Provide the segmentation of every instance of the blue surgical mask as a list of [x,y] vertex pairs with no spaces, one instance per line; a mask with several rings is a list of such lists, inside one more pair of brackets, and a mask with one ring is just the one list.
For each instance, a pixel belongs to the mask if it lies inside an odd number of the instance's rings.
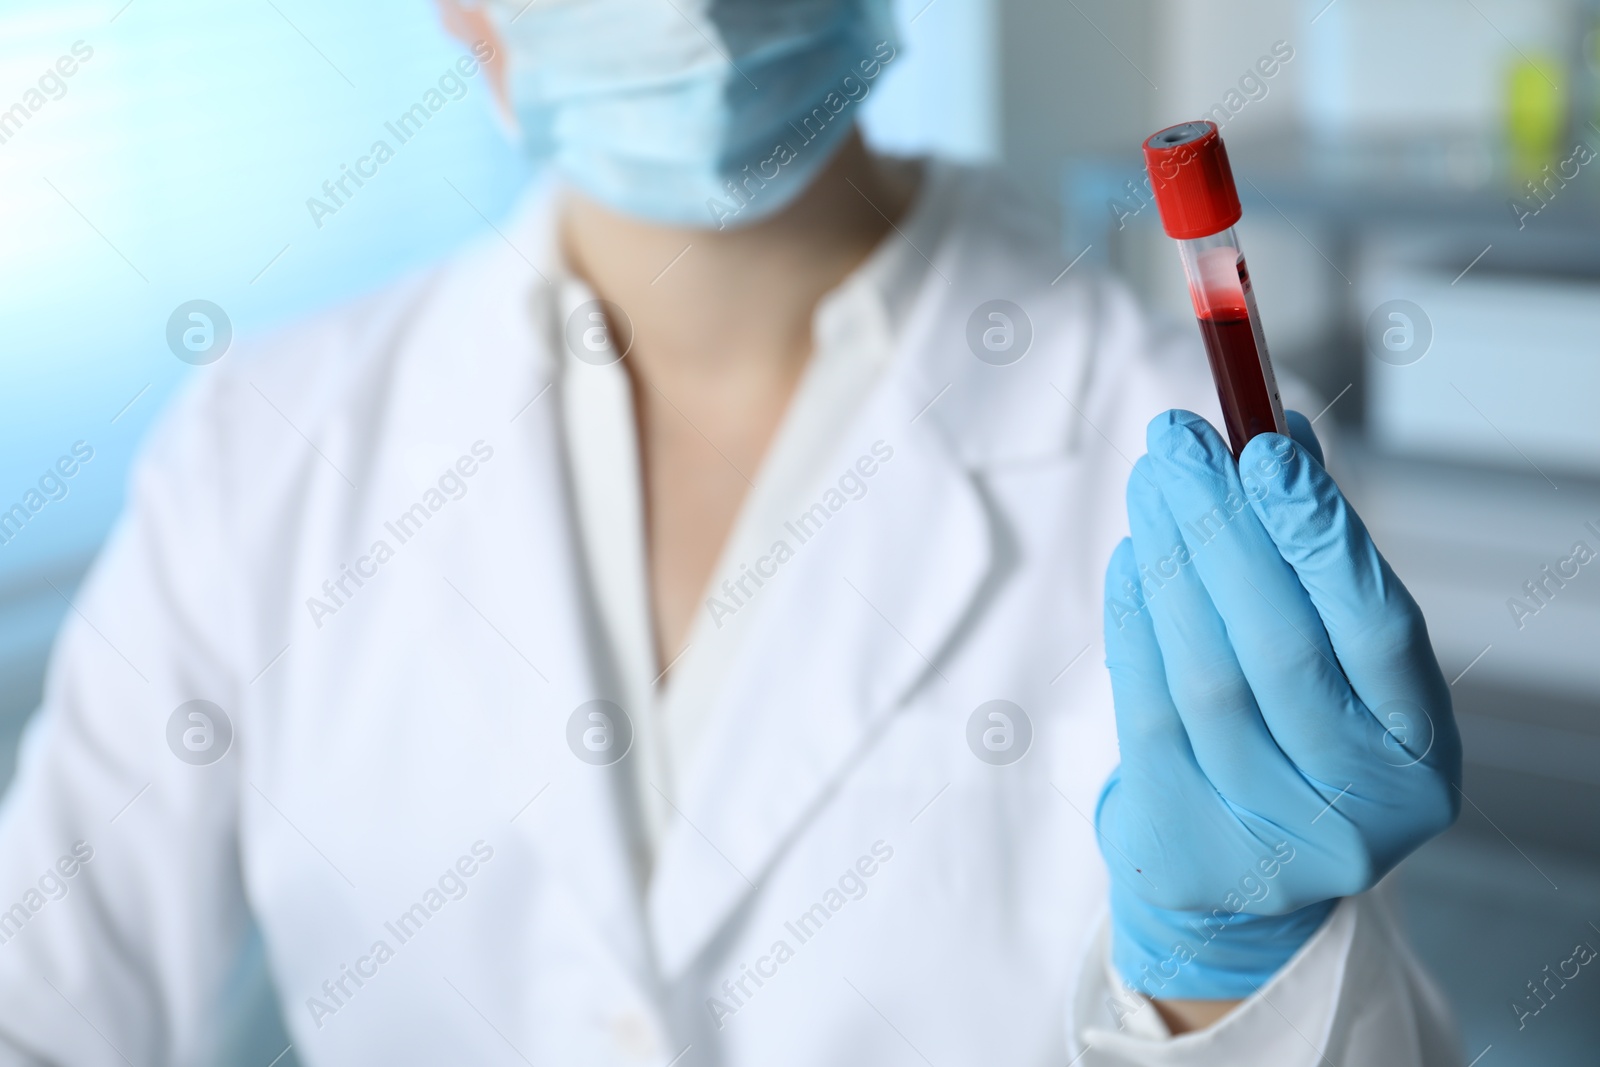
[[801,193],[843,143],[875,81],[897,53],[887,0],[522,0],[492,0],[488,7],[503,42],[512,104],[528,148],[587,196],[623,214],[663,224],[724,228],[744,225],[777,212]]

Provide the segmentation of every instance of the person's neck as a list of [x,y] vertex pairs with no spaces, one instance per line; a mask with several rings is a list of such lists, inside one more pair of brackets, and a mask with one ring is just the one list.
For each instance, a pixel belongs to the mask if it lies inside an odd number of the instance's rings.
[[732,377],[750,383],[794,381],[811,350],[811,318],[818,302],[868,256],[916,195],[916,175],[872,157],[855,133],[802,195],[775,215],[748,226],[721,230],[656,225],[623,216],[574,193],[565,204],[562,238],[572,269],[602,297],[622,307],[631,321],[635,337],[628,361],[632,372],[670,393],[714,379],[726,389]]

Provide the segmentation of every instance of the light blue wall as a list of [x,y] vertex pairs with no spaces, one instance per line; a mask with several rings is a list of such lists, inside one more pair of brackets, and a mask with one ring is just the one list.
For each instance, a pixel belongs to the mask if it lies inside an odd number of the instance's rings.
[[863,122],[867,136],[880,147],[903,154],[930,153],[971,162],[995,161],[1000,153],[997,27],[993,0],[896,0],[895,9],[902,45],[897,68],[884,78],[866,107]]
[[0,148],[0,416],[0,509],[21,498],[47,465],[82,439],[96,456],[71,482],[68,497],[51,503],[0,551],[0,591],[31,567],[91,550],[115,516],[131,451],[175,388],[208,370],[181,362],[166,348],[165,323],[178,303],[202,297],[224,307],[238,333],[253,334],[381,284],[440,255],[483,225],[473,206],[492,218],[503,214],[527,173],[491,118],[483,76],[468,79],[465,97],[448,103],[338,214],[315,226],[305,200],[385,133],[382,124],[432,87],[463,50],[442,35],[428,0],[385,5],[284,0],[246,4],[175,0],[98,3],[81,0],[10,0],[0,18],[0,109],[17,102],[76,43],[92,56]]

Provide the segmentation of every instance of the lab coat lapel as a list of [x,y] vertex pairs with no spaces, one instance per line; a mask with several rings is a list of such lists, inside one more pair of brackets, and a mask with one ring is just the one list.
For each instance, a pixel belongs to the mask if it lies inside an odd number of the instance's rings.
[[[400,456],[413,483],[433,477],[479,438],[495,449],[467,499],[475,509],[449,530],[449,538],[429,540],[422,548],[448,585],[440,582],[440,616],[458,620],[482,654],[479,670],[503,674],[503,682],[483,687],[503,693],[509,707],[465,712],[526,716],[507,739],[527,746],[522,764],[529,778],[517,788],[535,798],[519,811],[507,810],[508,830],[541,868],[559,873],[547,891],[564,895],[564,911],[589,927],[571,936],[607,945],[622,970],[649,989],[654,971],[644,931],[638,863],[632,847],[636,826],[626,761],[607,766],[585,764],[568,750],[566,726],[573,709],[592,699],[620,697],[607,689],[603,642],[591,609],[576,543],[558,414],[551,386],[557,366],[550,348],[559,335],[544,222],[549,214],[536,204],[523,224],[511,229],[516,249],[494,247],[442,281],[445,288],[422,308],[396,383],[403,411]],[[546,265],[538,274],[524,255]]]
[[880,387],[829,469],[846,470],[877,441],[894,453],[869,482],[868,492],[795,549],[795,557],[766,587],[740,662],[731,675],[679,798],[679,818],[669,828],[651,886],[648,911],[659,965],[669,979],[689,965],[749,894],[756,892],[781,852],[872,740],[889,715],[922,690],[947,684],[939,668],[967,616],[982,607],[980,594],[993,559],[988,517],[973,482],[933,423],[915,418],[926,400],[902,372]]

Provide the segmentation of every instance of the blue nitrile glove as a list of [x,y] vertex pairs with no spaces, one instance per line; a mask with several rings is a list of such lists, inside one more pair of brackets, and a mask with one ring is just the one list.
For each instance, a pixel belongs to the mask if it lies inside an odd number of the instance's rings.
[[1096,806],[1096,825],[1112,879],[1113,963],[1127,984],[1155,998],[1238,999],[1254,993],[1315,932],[1339,898],[1369,889],[1407,854],[1452,823],[1459,809],[1460,747],[1448,692],[1418,609],[1321,463],[1321,450],[1305,417],[1289,413],[1294,439],[1271,433],[1252,439],[1236,465],[1218,432],[1194,413],[1173,410],[1154,419],[1126,492],[1131,534],[1112,555],[1105,582],[1105,639],[1122,758]]

